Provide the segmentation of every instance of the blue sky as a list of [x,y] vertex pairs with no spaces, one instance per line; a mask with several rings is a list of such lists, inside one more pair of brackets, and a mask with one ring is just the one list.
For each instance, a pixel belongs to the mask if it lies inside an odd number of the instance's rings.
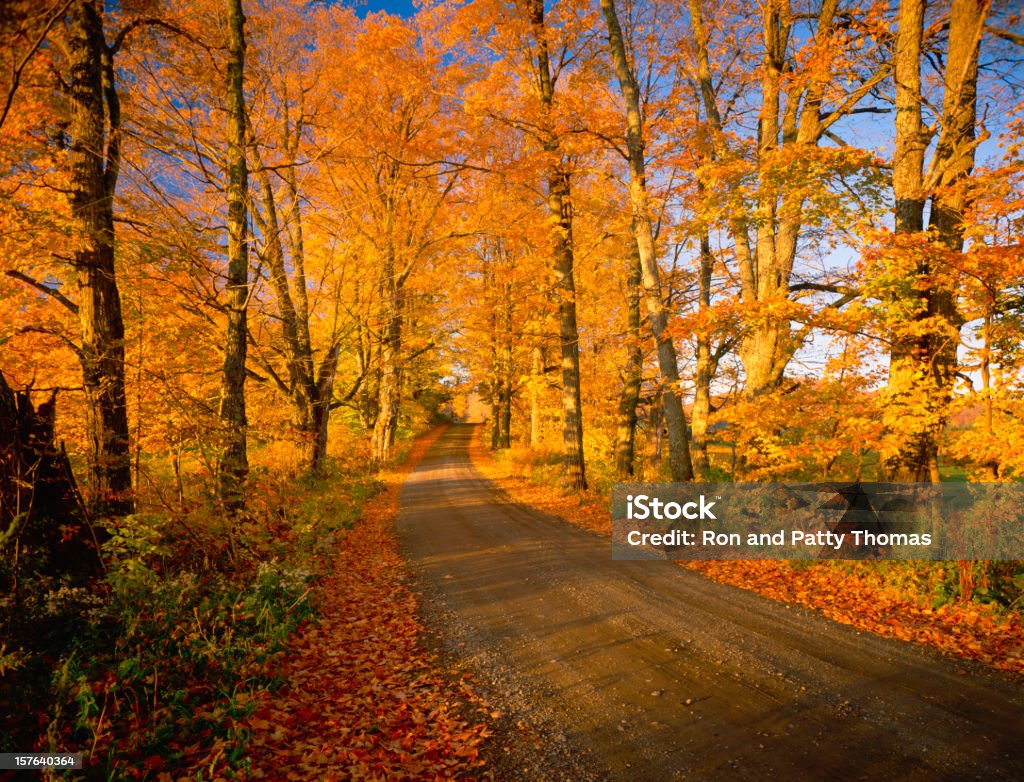
[[354,7],[361,16],[371,12],[384,11],[394,15],[403,16],[411,16],[415,11],[412,0],[350,0],[346,4]]

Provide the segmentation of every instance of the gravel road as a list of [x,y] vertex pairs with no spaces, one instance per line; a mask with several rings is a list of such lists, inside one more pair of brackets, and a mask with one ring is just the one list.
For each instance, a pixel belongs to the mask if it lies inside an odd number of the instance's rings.
[[472,468],[468,454],[472,425],[451,426],[405,482],[397,531],[424,598],[424,618],[445,661],[473,673],[488,700],[504,713],[491,755],[500,780],[758,780],[1024,780],[1024,687],[1021,680],[961,661],[950,660],[913,645],[864,634],[801,609],[712,582],[668,562],[613,562],[610,540],[514,503]]

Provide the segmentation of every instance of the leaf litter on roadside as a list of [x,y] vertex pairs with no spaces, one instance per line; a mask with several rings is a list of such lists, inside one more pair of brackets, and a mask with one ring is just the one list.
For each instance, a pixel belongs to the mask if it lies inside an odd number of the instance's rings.
[[344,537],[328,578],[319,590],[320,619],[305,626],[293,642],[291,652],[280,661],[277,673],[286,683],[276,694],[263,698],[245,725],[251,732],[252,779],[276,780],[418,780],[490,778],[479,752],[490,732],[487,722],[491,710],[474,694],[465,678],[455,682],[438,671],[423,645],[417,597],[406,584],[409,574],[398,550],[392,527],[398,508],[400,482],[441,433],[437,430],[417,442],[405,465],[384,476],[388,488],[366,505],[362,520]]

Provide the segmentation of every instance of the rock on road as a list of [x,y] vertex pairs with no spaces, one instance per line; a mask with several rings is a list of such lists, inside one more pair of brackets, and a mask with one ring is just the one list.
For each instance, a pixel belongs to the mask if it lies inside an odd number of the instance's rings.
[[713,582],[668,562],[612,562],[610,540],[513,503],[472,468],[467,454],[473,426],[451,426],[406,480],[396,529],[424,597],[424,615],[446,657],[473,672],[490,701],[510,714],[499,738],[512,746],[536,735],[532,750],[514,746],[498,763],[498,778],[652,780],[686,779],[887,780],[1024,780],[1024,687],[1019,679],[938,655],[913,645],[863,634],[807,611]]

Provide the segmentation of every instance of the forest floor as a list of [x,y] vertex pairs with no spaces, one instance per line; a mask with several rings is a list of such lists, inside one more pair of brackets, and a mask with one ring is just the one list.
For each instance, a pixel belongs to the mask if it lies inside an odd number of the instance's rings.
[[307,624],[291,642],[276,674],[286,683],[280,690],[262,697],[244,726],[251,732],[249,778],[271,780],[424,780],[486,777],[479,749],[489,734],[489,709],[473,694],[470,683],[444,674],[422,644],[424,629],[417,619],[418,599],[408,586],[409,573],[397,551],[393,528],[402,481],[444,431],[440,427],[417,441],[405,462],[380,475],[386,489],[364,506],[361,520],[348,532],[339,548],[328,579],[317,588],[318,620]]
[[446,665],[458,665],[475,676],[473,689],[493,705],[498,734],[481,748],[498,779],[729,779],[772,776],[794,779],[1018,779],[1024,777],[1020,730],[1024,701],[1020,679],[975,661],[947,659],[928,648],[844,626],[813,611],[719,583],[667,562],[612,562],[607,538],[561,520],[483,477],[470,460],[471,426],[452,426],[405,480],[397,526],[401,549],[416,573],[416,589],[423,592],[422,614]]

